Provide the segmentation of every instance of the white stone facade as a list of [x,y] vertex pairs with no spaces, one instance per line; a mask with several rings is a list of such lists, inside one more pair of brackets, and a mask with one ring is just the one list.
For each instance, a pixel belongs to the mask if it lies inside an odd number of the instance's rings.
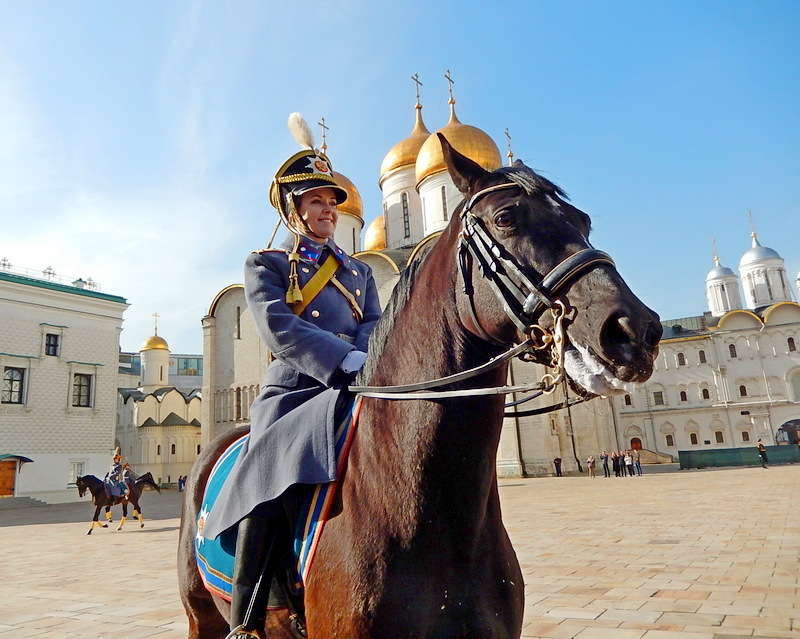
[[258,335],[245,299],[243,286],[236,284],[228,287],[219,293],[210,306],[209,314],[203,318],[204,367],[202,417],[202,446],[218,435],[239,426],[249,425],[249,409],[259,390],[261,379],[269,363],[269,354]]
[[16,496],[69,491],[77,474],[94,474],[102,477],[108,469],[114,446],[115,406],[120,335],[124,312],[128,305],[123,297],[0,271],[0,315],[3,319],[0,334],[0,372],[4,375],[3,400],[0,404],[0,454],[22,455],[34,461],[21,465],[15,484]]

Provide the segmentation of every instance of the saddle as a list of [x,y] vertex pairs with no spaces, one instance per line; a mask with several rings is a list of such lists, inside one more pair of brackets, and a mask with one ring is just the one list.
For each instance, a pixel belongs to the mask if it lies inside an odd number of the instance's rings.
[[[311,485],[300,488],[285,504],[292,530],[288,530],[277,556],[283,555],[282,568],[273,577],[270,596],[271,608],[289,608],[298,637],[304,637],[300,628],[304,627],[303,587],[339,483],[333,482],[329,484]],[[232,580],[237,532],[234,526],[211,541],[198,534],[195,539],[195,554],[200,577],[208,591],[230,602],[232,591]],[[206,515],[212,510],[217,497],[241,450],[250,436],[246,434],[234,441],[218,458],[207,481],[197,522],[198,530],[202,531]],[[346,458],[355,429],[361,401],[356,401],[336,431],[335,452],[339,474]]]

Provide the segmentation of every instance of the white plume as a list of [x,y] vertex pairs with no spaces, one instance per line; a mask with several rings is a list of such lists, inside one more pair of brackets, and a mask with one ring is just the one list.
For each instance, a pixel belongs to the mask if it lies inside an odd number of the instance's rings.
[[307,123],[303,117],[299,112],[294,112],[289,115],[288,122],[288,127],[292,135],[301,147],[314,149],[314,139],[313,134]]

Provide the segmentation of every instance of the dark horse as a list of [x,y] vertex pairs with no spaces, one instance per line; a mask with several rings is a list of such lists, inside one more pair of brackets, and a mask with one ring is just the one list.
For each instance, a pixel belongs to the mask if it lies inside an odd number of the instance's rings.
[[117,530],[121,530],[127,516],[127,506],[129,502],[133,505],[133,516],[139,520],[140,527],[144,527],[143,516],[139,502],[144,486],[150,486],[160,493],[160,489],[153,479],[151,473],[147,472],[134,481],[126,482],[130,493],[120,497],[109,497],[106,492],[104,482],[93,475],[79,476],[76,480],[79,496],[83,497],[88,489],[92,497],[93,503],[96,507],[90,528],[87,534],[91,534],[94,527],[108,527],[106,523],[99,523],[98,518],[101,509],[105,507],[108,519],[110,522],[110,507],[118,504],[122,504],[123,514]]
[[[523,618],[524,586],[520,566],[502,522],[495,461],[505,408],[502,393],[445,399],[395,401],[366,397],[338,491],[305,586],[308,638],[519,638]],[[608,256],[591,248],[588,240],[590,218],[567,202],[562,190],[520,163],[489,172],[451,148],[440,134],[445,162],[452,178],[465,200],[425,256],[406,270],[372,338],[369,360],[358,382],[378,386],[407,385],[476,368],[533,334],[533,358],[553,367],[551,385],[563,379],[585,396],[620,394],[627,383],[645,381],[650,377],[661,331],[659,318],[628,289]],[[183,510],[178,564],[181,596],[189,618],[189,639],[218,639],[227,633],[228,604],[204,589],[195,561],[194,543],[199,506],[210,470],[225,446],[242,434],[242,430],[223,434],[208,446],[193,468]],[[463,382],[449,383],[447,390],[499,387],[507,382],[506,362]],[[269,612],[267,637],[289,637],[287,617]]]

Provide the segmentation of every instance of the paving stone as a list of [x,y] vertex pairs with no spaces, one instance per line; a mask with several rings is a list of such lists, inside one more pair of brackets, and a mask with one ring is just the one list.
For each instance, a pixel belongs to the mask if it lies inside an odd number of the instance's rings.
[[[778,639],[800,636],[800,473],[795,466],[775,466],[769,474],[755,475],[752,468],[648,474],[635,482],[605,482],[599,490],[580,477],[503,480],[500,489],[504,517],[526,580],[523,639]],[[188,627],[178,595],[175,562],[179,516],[178,493],[168,491],[148,496],[146,528],[101,529],[85,535],[92,509],[87,502],[0,511],[0,546],[3,550],[3,565],[0,569],[0,639],[99,639],[117,635],[129,639],[186,639]]]

